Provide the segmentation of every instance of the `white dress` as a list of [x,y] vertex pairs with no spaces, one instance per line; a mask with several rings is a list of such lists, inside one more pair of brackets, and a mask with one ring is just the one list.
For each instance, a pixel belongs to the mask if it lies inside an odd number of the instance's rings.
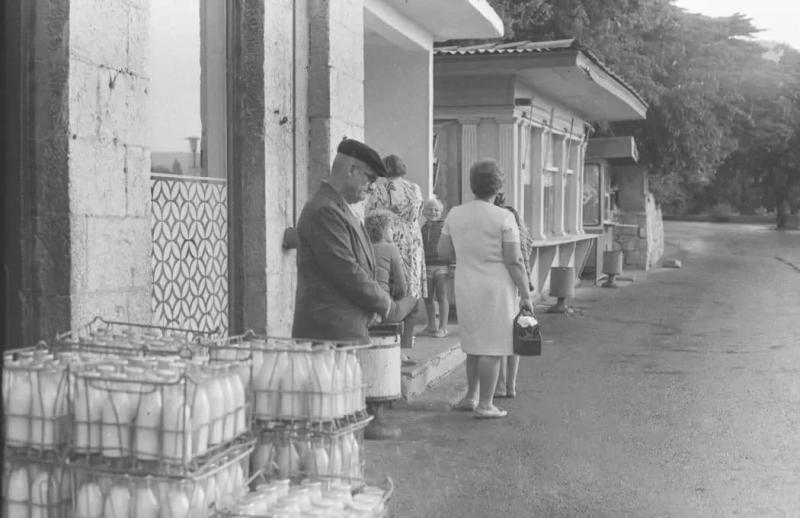
[[519,231],[513,215],[510,211],[487,202],[476,200],[451,209],[445,221],[442,233],[451,236],[456,256],[455,287],[456,308],[462,349],[466,354],[500,356],[513,355],[512,332],[512,321],[518,310],[518,297],[516,287],[503,261],[502,242],[520,242]]

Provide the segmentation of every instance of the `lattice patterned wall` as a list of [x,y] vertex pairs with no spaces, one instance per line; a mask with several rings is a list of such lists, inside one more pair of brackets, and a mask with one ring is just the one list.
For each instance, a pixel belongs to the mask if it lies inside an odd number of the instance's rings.
[[228,327],[228,205],[226,180],[222,179],[153,174],[151,184],[153,224],[153,253],[152,262],[154,271],[153,310],[158,324],[227,333]]

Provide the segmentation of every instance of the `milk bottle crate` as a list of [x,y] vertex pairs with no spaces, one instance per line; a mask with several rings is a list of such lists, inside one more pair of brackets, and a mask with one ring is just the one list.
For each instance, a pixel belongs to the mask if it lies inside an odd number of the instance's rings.
[[150,325],[104,319],[98,316],[83,326],[56,335],[55,345],[57,349],[75,350],[84,352],[109,353],[121,355],[176,355],[187,358],[208,356],[209,347],[220,339],[221,335],[216,330],[207,332],[186,328]]
[[381,480],[359,479],[338,479],[334,481],[316,480],[304,480],[294,485],[287,480],[267,482],[258,482],[257,478],[253,481],[256,485],[254,490],[239,498],[235,504],[226,506],[216,506],[215,518],[288,518],[314,516],[354,516],[374,518],[384,518],[388,516],[388,503],[394,491],[394,485],[391,477],[385,476]]
[[365,412],[365,390],[357,351],[370,346],[368,344],[262,336],[249,333],[220,340],[218,349],[212,348],[211,355],[233,360],[236,354],[246,355],[248,350],[252,356],[251,378],[248,387],[253,419],[257,422],[332,422],[355,415],[359,416]]
[[68,370],[71,360],[68,353],[53,353],[43,342],[34,347],[21,348],[4,352],[2,391],[4,414],[3,422],[6,452],[34,458],[48,455],[52,453],[63,454],[67,449],[71,422],[69,411],[69,381]]
[[248,459],[254,446],[251,439],[230,449],[199,472],[189,476],[141,475],[101,470],[91,467],[72,464],[68,465],[72,480],[70,517],[109,517],[125,516],[134,518],[185,517],[201,518],[211,516],[216,505],[230,505],[248,491]]
[[71,463],[117,472],[182,476],[199,472],[226,454],[249,434],[246,395],[239,373],[242,365],[238,363],[198,360],[176,360],[163,357],[107,357],[98,361],[77,366],[70,373],[71,382],[73,426],[69,444]]
[[0,516],[9,517],[39,517],[66,518],[71,516],[71,482],[69,472],[65,469],[62,461],[54,455],[46,455],[36,459],[16,456],[14,452],[5,451],[3,463],[2,492],[2,503],[0,507]]
[[254,432],[257,441],[251,460],[251,471],[255,474],[259,474],[263,481],[287,479],[297,482],[304,479],[318,480],[349,479],[359,479],[364,477],[365,465],[363,452],[364,430],[373,417],[367,415],[365,418],[345,424],[337,424],[305,426],[299,423],[275,423],[257,428]]

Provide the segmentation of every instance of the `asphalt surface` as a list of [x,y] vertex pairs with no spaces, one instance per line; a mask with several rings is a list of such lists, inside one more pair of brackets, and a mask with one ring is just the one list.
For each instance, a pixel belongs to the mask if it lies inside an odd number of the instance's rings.
[[593,287],[578,289],[574,316],[539,314],[547,340],[542,357],[522,360],[517,399],[495,401],[510,412],[505,420],[477,420],[465,412],[448,411],[445,402],[465,387],[463,369],[458,369],[426,394],[427,409],[394,409],[389,414],[404,430],[400,440],[366,443],[367,471],[373,475],[390,474],[395,484],[390,517],[762,517],[800,517],[800,232],[779,232],[755,225],[666,222],[667,256],[683,260],[683,268],[635,272],[636,281],[616,290]]

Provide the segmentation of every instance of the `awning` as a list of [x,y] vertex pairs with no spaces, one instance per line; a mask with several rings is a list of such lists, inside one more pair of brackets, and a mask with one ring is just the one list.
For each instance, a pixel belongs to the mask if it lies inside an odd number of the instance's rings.
[[633,136],[622,136],[619,137],[589,138],[586,153],[586,160],[597,159],[603,159],[608,160],[614,163],[625,164],[633,164],[638,163],[638,150]]
[[640,120],[646,118],[647,104],[641,96],[619,76],[612,71],[589,50],[570,39],[545,42],[526,41],[506,43],[489,43],[480,45],[439,47],[435,49],[435,71],[437,75],[461,75],[502,76],[513,75],[517,81],[554,100],[562,103],[581,114],[589,121],[611,121]]

